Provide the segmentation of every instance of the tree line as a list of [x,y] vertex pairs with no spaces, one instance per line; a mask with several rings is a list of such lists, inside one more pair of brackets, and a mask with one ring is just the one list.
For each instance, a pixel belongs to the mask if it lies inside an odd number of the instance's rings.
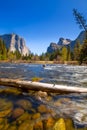
[[73,50],[71,49],[69,45],[68,46],[64,46],[60,49],[58,49],[52,53],[42,53],[42,54],[38,56],[37,54],[32,54],[34,53],[29,54],[29,56],[25,55],[27,56],[22,56],[19,51],[15,51],[14,53],[9,51],[9,49],[7,49],[5,44],[3,40],[1,38],[0,41],[0,60],[11,60],[9,61],[20,60],[35,61],[39,60],[44,61],[64,61],[62,62],[67,61],[77,61],[80,63],[78,64],[87,63],[87,39],[85,39],[83,44],[82,44],[78,41],[77,40]]
[[78,61],[79,64],[86,63],[87,65],[87,41],[86,39],[82,45],[79,41],[76,41],[76,43],[73,50],[69,47],[71,46],[65,46],[60,49],[57,50],[52,53],[47,53],[43,54],[40,56],[40,60],[45,60],[60,61],[64,61],[62,62],[67,61]]

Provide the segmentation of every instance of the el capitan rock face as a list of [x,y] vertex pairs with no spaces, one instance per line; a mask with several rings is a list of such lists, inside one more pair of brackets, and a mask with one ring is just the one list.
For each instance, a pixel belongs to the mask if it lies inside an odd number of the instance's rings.
[[30,52],[28,48],[26,47],[25,40],[16,34],[3,34],[5,35],[0,35],[0,39],[1,37],[5,43],[7,48],[8,48],[10,52],[15,52],[16,50],[20,52],[22,56],[25,55],[23,56],[27,55],[28,56]]

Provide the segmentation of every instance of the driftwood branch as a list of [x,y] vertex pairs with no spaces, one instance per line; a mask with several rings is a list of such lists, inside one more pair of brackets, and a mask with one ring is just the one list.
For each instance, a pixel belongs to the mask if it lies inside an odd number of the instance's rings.
[[70,93],[87,93],[87,88],[80,87],[76,87],[64,85],[57,85],[46,83],[37,82],[27,81],[20,80],[14,79],[0,78],[0,85],[9,86],[19,88],[26,90],[36,90],[39,91],[37,90],[45,91],[56,92],[60,92],[63,93],[61,92]]

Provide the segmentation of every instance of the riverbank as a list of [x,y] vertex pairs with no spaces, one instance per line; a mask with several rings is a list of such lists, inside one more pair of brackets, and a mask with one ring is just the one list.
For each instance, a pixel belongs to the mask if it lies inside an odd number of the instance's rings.
[[38,60],[38,61],[24,60],[12,60],[14,61],[8,60],[0,60],[0,63],[25,63],[38,64],[61,64],[74,65],[78,65],[78,61],[42,61]]
[[71,65],[75,65],[83,66],[87,66],[87,64],[85,63],[83,63],[80,65],[78,61],[43,61],[39,60],[35,61],[29,60],[11,60],[13,61],[9,60],[0,60],[0,63],[14,63],[15,65],[15,63],[19,64],[23,63],[28,64],[26,63],[33,64],[45,64],[43,65],[50,64],[58,64]]

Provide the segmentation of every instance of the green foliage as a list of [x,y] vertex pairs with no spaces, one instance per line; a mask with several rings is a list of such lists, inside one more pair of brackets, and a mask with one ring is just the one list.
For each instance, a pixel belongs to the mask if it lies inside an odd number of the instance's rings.
[[18,60],[21,59],[21,53],[19,51],[15,51],[14,55],[16,55],[16,59]]
[[82,46],[79,57],[79,64],[82,64],[83,62],[87,64],[87,40],[85,40],[83,45]]
[[73,9],[73,14],[75,17],[76,23],[79,24],[79,27],[85,29],[83,30],[87,31],[87,26],[85,18],[82,16],[83,15],[76,10],[78,9]]
[[33,52],[32,54],[31,52],[29,55],[22,56],[22,60],[32,60],[32,59],[34,56]]
[[8,59],[11,61],[16,60],[16,57],[14,53],[12,52],[8,52]]
[[60,60],[61,53],[59,49],[58,49],[51,54],[50,55],[49,59],[52,60]]
[[48,61],[50,58],[50,53],[43,53],[39,56],[39,60],[44,61]]
[[70,46],[68,46],[67,49],[67,61],[70,61],[71,59],[71,53]]
[[72,50],[70,53],[71,61],[74,61],[74,52]]
[[63,61],[67,61],[67,56],[68,52],[66,47],[64,46],[61,51],[62,57],[61,56],[62,60]]
[[79,57],[81,49],[81,45],[79,41],[77,41],[74,47],[74,60],[79,60]]
[[0,60],[6,60],[7,58],[7,50],[4,42],[1,38],[0,41]]
[[82,49],[79,44],[76,44],[74,49],[74,53],[75,59],[79,61],[79,64],[82,64],[83,62],[87,63],[87,24],[85,18],[81,15],[83,14],[79,13],[76,9],[73,9],[73,13],[75,17],[77,24],[79,24],[79,27],[84,29],[85,31],[85,35],[86,33],[84,44],[82,45]]

